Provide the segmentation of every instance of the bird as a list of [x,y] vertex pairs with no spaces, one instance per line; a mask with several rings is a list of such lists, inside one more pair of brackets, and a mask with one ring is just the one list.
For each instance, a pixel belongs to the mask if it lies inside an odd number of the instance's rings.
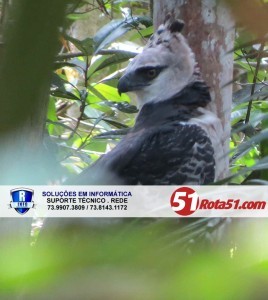
[[223,129],[219,118],[212,112],[207,109],[211,99],[209,88],[202,78],[193,52],[181,32],[184,26],[184,21],[168,16],[151,37],[141,53],[130,62],[118,83],[118,94],[127,93],[134,94],[137,100],[139,111],[134,125],[118,144],[112,150],[101,157],[91,166],[78,175],[72,184],[83,185],[93,184],[114,185],[205,185],[210,184],[221,177],[222,165],[224,161],[221,138]]
[[[182,32],[185,23],[168,15],[165,20],[158,28],[150,38],[141,53],[134,57],[127,67],[117,86],[119,94],[126,93],[136,97],[139,110],[135,124],[114,148],[102,156],[94,163],[66,184],[78,185],[208,185],[224,177],[226,169],[226,157],[223,151],[223,130],[221,120],[208,107],[211,102],[210,89],[202,78],[195,56]],[[166,236],[165,241],[167,248],[180,245],[188,253],[199,251],[201,246],[206,247],[222,239],[230,220],[225,218],[179,219],[166,219],[162,220],[165,224],[169,224],[174,230],[170,241]],[[150,224],[155,224],[157,219],[146,221],[151,231]],[[120,219],[115,221],[124,224],[133,221]],[[95,225],[103,222],[98,219],[94,221]],[[136,221],[132,224],[142,223],[144,227],[143,220]],[[111,219],[108,223],[110,227],[115,220]]]

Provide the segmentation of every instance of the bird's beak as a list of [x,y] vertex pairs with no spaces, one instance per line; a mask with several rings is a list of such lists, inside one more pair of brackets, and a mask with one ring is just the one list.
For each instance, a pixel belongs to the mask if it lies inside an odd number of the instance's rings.
[[130,77],[129,74],[126,74],[122,76],[119,81],[118,84],[117,88],[118,90],[119,95],[121,96],[122,93],[125,93],[131,90],[131,81],[129,77]]
[[128,73],[124,75],[120,78],[120,79],[117,87],[119,95],[121,96],[122,93],[133,92],[140,90],[150,85],[150,84],[146,82],[145,83],[143,78],[138,76],[134,73]]

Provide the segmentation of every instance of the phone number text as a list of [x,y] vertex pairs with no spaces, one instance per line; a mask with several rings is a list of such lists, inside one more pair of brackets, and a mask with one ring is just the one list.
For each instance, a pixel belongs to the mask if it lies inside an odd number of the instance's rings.
[[110,205],[93,204],[89,205],[82,205],[76,204],[78,205],[70,204],[59,205],[61,204],[54,205],[52,204],[47,206],[48,210],[90,210],[119,210],[124,211],[122,210],[127,210],[127,205],[124,204]]

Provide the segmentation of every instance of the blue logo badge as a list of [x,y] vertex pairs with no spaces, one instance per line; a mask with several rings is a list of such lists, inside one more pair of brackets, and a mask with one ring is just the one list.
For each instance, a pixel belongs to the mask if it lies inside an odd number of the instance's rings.
[[34,208],[34,204],[33,199],[34,191],[30,189],[24,188],[18,188],[10,191],[12,200],[10,203],[10,207],[15,209],[19,214],[24,214],[29,211],[30,208]]

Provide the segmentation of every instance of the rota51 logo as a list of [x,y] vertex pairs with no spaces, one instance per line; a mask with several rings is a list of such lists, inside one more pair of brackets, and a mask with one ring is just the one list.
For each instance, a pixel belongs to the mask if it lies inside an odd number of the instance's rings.
[[174,191],[171,197],[170,202],[172,209],[178,214],[182,216],[188,216],[193,214],[197,209],[200,210],[264,210],[266,207],[266,201],[258,199],[259,200],[250,200],[246,201],[240,198],[233,197],[229,197],[225,199],[221,199],[221,195],[217,192],[214,196],[214,200],[200,197],[194,189],[187,187],[181,187]]
[[182,216],[188,216],[194,213],[197,209],[198,205],[199,197],[195,190],[191,188],[187,187],[181,187],[174,191],[174,192],[171,197],[170,202],[172,209],[178,214]]

